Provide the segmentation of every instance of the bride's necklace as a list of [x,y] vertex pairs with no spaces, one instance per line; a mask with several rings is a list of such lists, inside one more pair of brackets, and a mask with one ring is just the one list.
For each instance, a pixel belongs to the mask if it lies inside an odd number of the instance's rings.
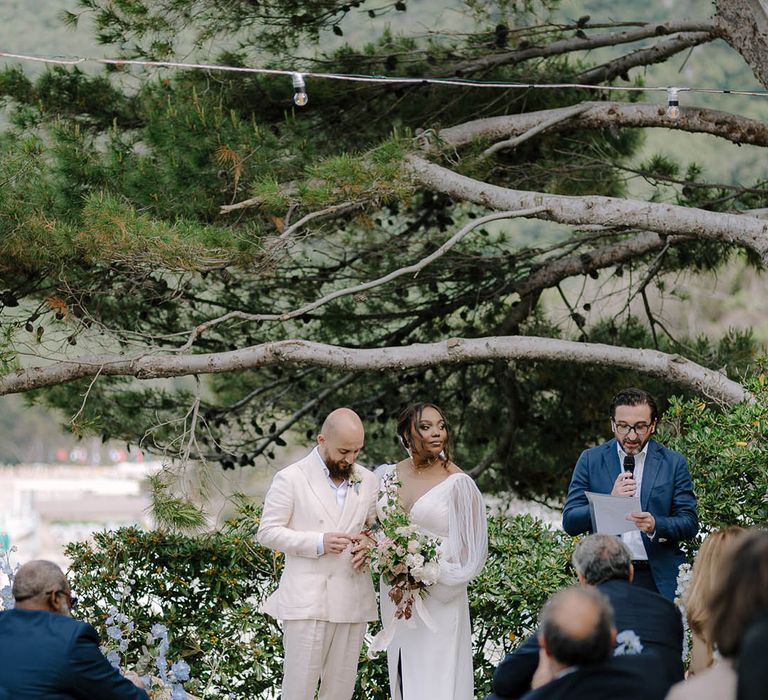
[[416,464],[412,457],[409,462],[410,467],[412,472],[417,479],[424,479],[427,475],[431,473],[432,469],[437,462],[437,460],[432,462],[428,462],[423,465],[416,465]]

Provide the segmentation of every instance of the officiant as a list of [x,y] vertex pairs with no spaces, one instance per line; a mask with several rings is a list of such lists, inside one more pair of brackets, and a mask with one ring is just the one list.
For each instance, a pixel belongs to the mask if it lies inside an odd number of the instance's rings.
[[656,401],[648,392],[634,387],[619,391],[610,404],[610,423],[614,438],[601,445],[585,450],[576,462],[563,511],[563,529],[572,536],[592,532],[593,528],[586,491],[621,497],[631,497],[639,494],[641,510],[628,516],[636,528],[620,536],[631,552],[635,575],[635,583],[674,600],[678,568],[686,559],[679,546],[680,541],[694,537],[698,531],[696,500],[686,459],[683,455],[665,447],[653,439],[659,417]]

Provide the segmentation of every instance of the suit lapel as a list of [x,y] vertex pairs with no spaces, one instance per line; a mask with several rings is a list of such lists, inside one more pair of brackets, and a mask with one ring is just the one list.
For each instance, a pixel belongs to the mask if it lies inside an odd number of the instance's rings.
[[[344,531],[353,519],[361,500],[360,492],[362,487],[362,483],[350,484],[348,488],[344,505],[338,524],[339,530]],[[363,468],[355,463],[354,468],[356,473]]]
[[602,454],[602,467],[605,482],[609,484],[608,489],[609,494],[621,470],[616,440],[613,439],[604,444],[604,448]]
[[313,451],[304,461],[301,468],[305,475],[310,489],[321,504],[326,513],[331,519],[334,524],[338,521],[340,515],[335,495],[329,483],[321,463],[321,458]]
[[658,445],[654,440],[649,441],[643,469],[641,492],[641,506],[646,513],[648,510],[648,503],[654,484],[659,472],[660,461],[658,453]]

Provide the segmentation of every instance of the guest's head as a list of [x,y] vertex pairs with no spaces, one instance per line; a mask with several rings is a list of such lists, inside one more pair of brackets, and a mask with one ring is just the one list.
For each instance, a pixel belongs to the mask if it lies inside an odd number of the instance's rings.
[[709,636],[713,641],[721,655],[727,658],[736,658],[739,654],[741,641],[748,627],[758,613],[768,607],[768,529],[755,529],[738,537],[728,549],[723,562],[723,572],[716,585],[712,595],[710,606],[711,611],[707,627]]
[[610,406],[611,425],[615,436],[625,453],[634,455],[641,452],[654,433],[659,416],[657,405],[653,397],[646,391],[636,388],[627,388],[615,395]]
[[572,563],[581,584],[596,585],[612,579],[631,581],[632,575],[631,555],[628,549],[618,537],[600,534],[593,534],[582,539],[576,544],[572,557]]
[[331,412],[324,421],[317,439],[319,453],[333,478],[347,478],[350,474],[357,458],[364,445],[364,430],[362,422],[358,415],[352,410],[348,408],[340,408]]
[[606,660],[611,656],[616,636],[613,619],[613,613],[609,600],[595,588],[574,586],[563,590],[555,594],[544,607],[540,618],[539,643],[554,664],[561,669],[573,666],[581,666],[598,664]]
[[34,560],[21,566],[15,575],[12,588],[16,608],[27,610],[38,610],[59,613],[69,616],[74,605],[75,601],[65,575],[55,563],[44,560]]
[[684,602],[686,614],[690,628],[707,643],[708,647],[712,648],[711,641],[705,631],[706,622],[709,617],[709,611],[712,594],[723,571],[723,562],[730,547],[738,537],[742,536],[746,531],[742,528],[735,525],[709,533],[703,541],[695,559],[689,587],[686,593]]
[[409,406],[398,416],[397,427],[397,435],[416,463],[423,464],[434,462],[441,458],[446,465],[451,458],[450,433],[448,422],[442,410],[436,405],[429,403],[417,403]]

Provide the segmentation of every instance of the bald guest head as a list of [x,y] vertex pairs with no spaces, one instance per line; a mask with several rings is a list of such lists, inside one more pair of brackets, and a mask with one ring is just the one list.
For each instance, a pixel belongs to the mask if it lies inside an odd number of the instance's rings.
[[348,408],[340,408],[331,412],[324,421],[318,438],[319,452],[329,471],[332,478],[340,478],[347,479],[351,472],[352,467],[364,445],[364,430],[362,422],[358,415],[352,410]]
[[540,622],[540,644],[551,659],[561,668],[596,664],[608,660],[615,642],[616,632],[613,622],[613,613],[609,602],[605,596],[595,589],[576,586],[560,591],[551,598],[543,609]]
[[15,574],[12,591],[17,608],[31,610],[41,610],[69,615],[72,605],[72,597],[71,590],[64,573],[55,563],[44,560],[35,560],[22,565]]

